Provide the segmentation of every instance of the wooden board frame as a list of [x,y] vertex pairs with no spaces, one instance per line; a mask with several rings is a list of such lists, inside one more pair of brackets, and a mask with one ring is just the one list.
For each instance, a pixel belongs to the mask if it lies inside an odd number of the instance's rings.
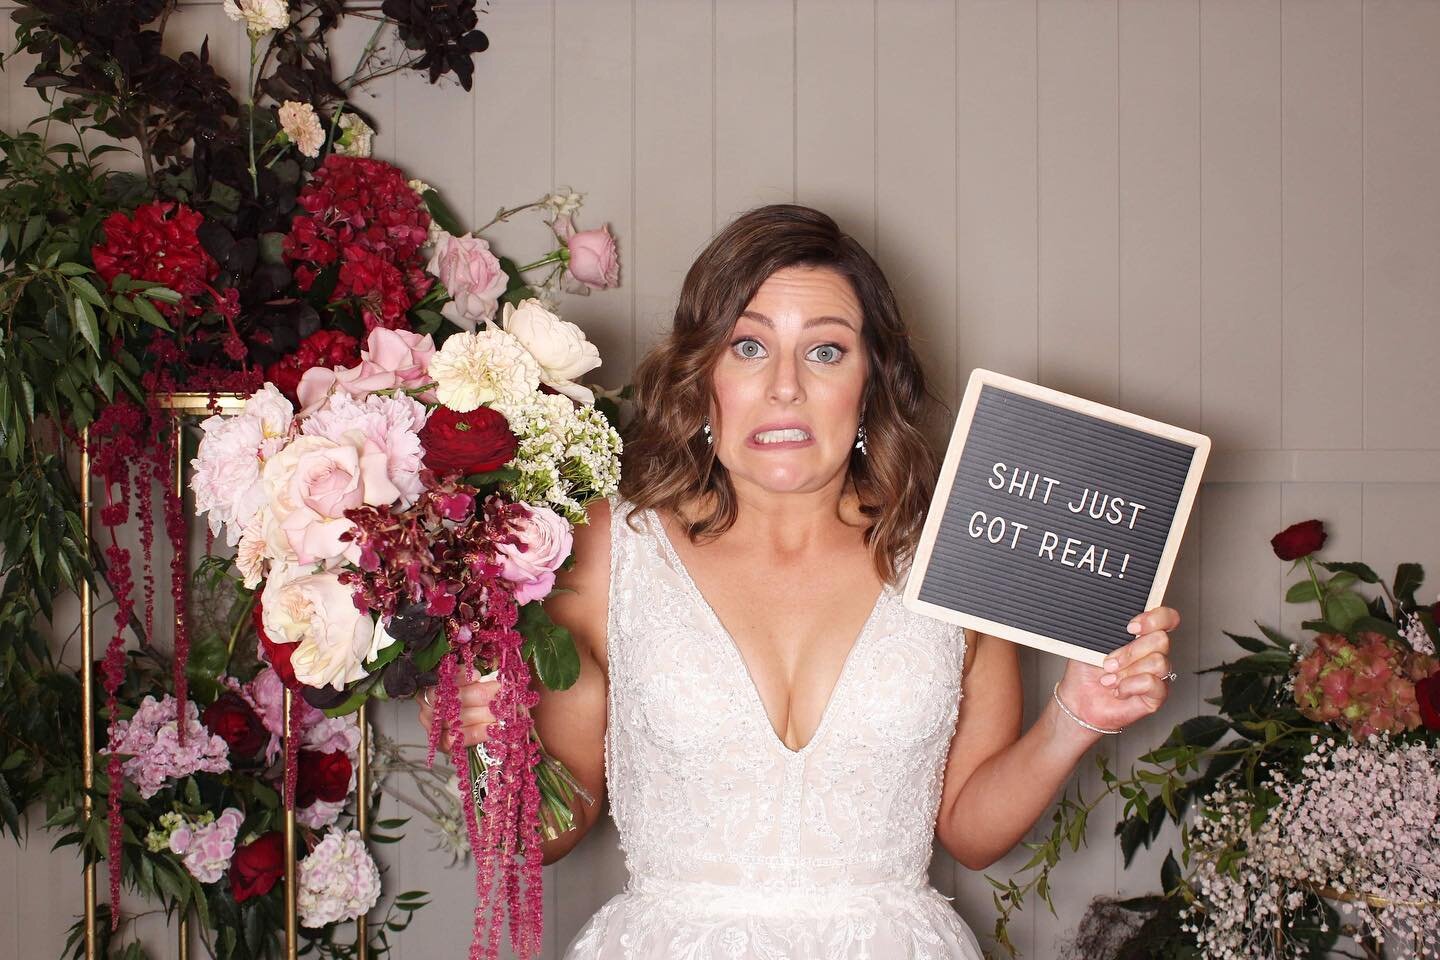
[[990,370],[975,367],[970,376],[903,593],[903,603],[909,609],[983,633],[1101,667],[1107,654],[1060,638],[1042,635],[920,599],[919,591],[926,574],[983,386],[989,386],[1180,443],[1195,449],[1156,568],[1145,610],[1161,605],[1178,549],[1196,496],[1211,445],[1209,436]]

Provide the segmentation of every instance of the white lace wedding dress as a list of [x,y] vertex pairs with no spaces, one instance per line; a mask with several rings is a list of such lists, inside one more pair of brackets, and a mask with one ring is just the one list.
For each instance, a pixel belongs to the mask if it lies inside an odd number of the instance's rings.
[[630,876],[627,888],[604,904],[571,941],[564,960],[812,960],[981,959],[981,949],[972,931],[927,879],[944,764],[960,698],[963,635],[959,628],[905,609],[899,591],[887,585],[850,651],[814,737],[799,751],[790,750],[776,735],[738,649],[688,574],[653,511],[636,512],[643,534],[624,523],[630,504],[612,496],[608,727],[605,745],[607,790]]

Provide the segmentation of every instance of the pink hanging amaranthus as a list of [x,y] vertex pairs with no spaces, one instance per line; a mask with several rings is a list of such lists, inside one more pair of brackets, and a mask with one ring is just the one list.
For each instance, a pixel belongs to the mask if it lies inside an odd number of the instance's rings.
[[[477,510],[473,488],[450,482],[431,485],[410,509],[398,512],[386,507],[363,507],[346,513],[356,526],[350,536],[360,547],[359,571],[340,574],[354,588],[357,607],[387,620],[402,607],[424,603],[424,614],[435,619],[449,646],[437,666],[436,715],[450,732],[449,751],[459,777],[467,834],[476,864],[476,905],[469,960],[493,960],[498,955],[501,895],[509,918],[511,943],[522,958],[538,954],[543,930],[543,883],[538,790],[533,769],[542,760],[530,713],[539,698],[522,651],[524,639],[515,628],[519,613],[512,584],[503,578],[494,547],[515,541],[508,522],[525,507],[491,496]],[[490,706],[497,719],[483,748],[489,756],[481,817],[477,816],[474,783],[460,725],[459,680],[472,677],[479,664],[498,670],[500,690]],[[428,758],[432,765],[439,742],[441,723],[431,726]]]

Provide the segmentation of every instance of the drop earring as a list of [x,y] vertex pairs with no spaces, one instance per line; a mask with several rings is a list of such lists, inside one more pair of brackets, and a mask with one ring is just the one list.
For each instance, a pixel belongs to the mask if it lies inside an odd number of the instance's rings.
[[858,428],[856,440],[853,446],[863,455],[867,455],[866,438],[866,434],[863,415]]
[[713,437],[709,418],[707,414],[704,419],[702,429],[707,445],[713,445]]

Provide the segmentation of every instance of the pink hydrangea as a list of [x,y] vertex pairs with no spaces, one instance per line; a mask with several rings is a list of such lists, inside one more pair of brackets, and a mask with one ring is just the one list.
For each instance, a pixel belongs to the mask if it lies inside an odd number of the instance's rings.
[[132,718],[116,722],[112,745],[100,750],[101,755],[113,753],[125,757],[123,768],[126,778],[135,785],[143,798],[149,799],[170,781],[201,771],[219,773],[229,771],[228,747],[224,739],[209,732],[200,721],[198,707],[193,701],[186,701],[184,711],[186,726],[183,747],[179,741],[175,697],[167,695],[159,702],[152,696],[146,696]]
[[215,882],[223,876],[234,854],[236,837],[243,820],[243,811],[230,806],[213,822],[197,824],[187,823],[178,827],[171,833],[169,846],[171,851],[181,856],[185,867],[201,883]]
[[303,926],[317,928],[336,921],[352,920],[368,912],[378,901],[381,890],[379,871],[358,830],[336,831],[331,830],[298,865],[299,881],[296,894],[299,917]]
[[1359,740],[1377,732],[1398,733],[1417,728],[1421,722],[1414,682],[1435,672],[1436,658],[1407,651],[1380,633],[1365,631],[1354,644],[1339,634],[1320,634],[1315,637],[1316,647],[1295,665],[1294,694],[1300,713],[1313,720],[1334,723]]

